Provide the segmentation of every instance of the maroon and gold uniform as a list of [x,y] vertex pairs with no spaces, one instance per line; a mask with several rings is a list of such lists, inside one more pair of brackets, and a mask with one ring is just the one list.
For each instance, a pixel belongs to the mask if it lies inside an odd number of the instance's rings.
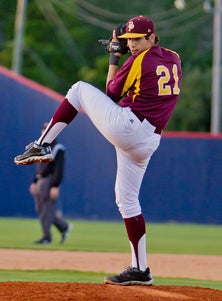
[[84,112],[90,119],[103,136],[115,147],[117,162],[117,170],[115,186],[116,203],[124,221],[130,243],[132,259],[130,267],[118,275],[106,277],[103,282],[112,284],[127,285],[137,284],[144,285],[151,285],[153,280],[147,260],[146,251],[146,227],[139,199],[139,193],[144,174],[152,155],[159,147],[162,131],[165,127],[176,105],[180,93],[182,77],[180,58],[176,52],[159,46],[153,23],[149,17],[139,16],[129,20],[126,25],[126,32],[118,37],[114,29],[111,42],[120,46],[122,42],[117,39],[124,39],[132,54],[118,71],[118,61],[123,52],[117,51],[110,54],[107,81],[106,94],[91,85],[80,81],[74,84],[67,93],[64,100],[53,116],[47,128],[40,138],[23,154],[15,158],[16,164],[29,164],[41,160],[49,160],[50,154],[47,146],[75,117],[78,112]]
[[176,105],[179,96],[181,85],[181,68],[180,59],[177,53],[157,45],[149,49],[144,51],[138,55],[134,55],[129,57],[117,73],[113,80],[108,83],[107,94],[122,107],[130,107],[134,112],[138,112],[143,116],[153,125],[159,128],[164,129]]

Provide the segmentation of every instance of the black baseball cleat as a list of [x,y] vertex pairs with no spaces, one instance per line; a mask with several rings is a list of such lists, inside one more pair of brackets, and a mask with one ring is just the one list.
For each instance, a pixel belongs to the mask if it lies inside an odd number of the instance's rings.
[[67,238],[68,237],[71,230],[72,230],[73,226],[72,224],[69,224],[66,230],[62,232],[61,239],[60,238],[60,243],[64,243]]
[[53,160],[53,157],[50,146],[43,146],[39,145],[35,142],[33,142],[28,145],[25,148],[26,151],[21,155],[19,155],[14,158],[14,162],[17,164],[25,165],[29,165],[38,162],[49,162]]
[[51,238],[49,237],[44,237],[38,240],[34,241],[35,244],[51,244]]
[[150,269],[148,268],[144,271],[142,271],[136,268],[132,267],[129,267],[121,273],[117,275],[113,276],[108,276],[104,278],[104,284],[110,284],[126,286],[133,285],[144,285],[149,286],[153,284],[153,280],[152,275],[150,272]]

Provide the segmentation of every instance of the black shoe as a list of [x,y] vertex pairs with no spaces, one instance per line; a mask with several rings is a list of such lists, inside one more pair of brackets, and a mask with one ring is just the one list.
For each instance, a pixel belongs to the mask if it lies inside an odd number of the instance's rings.
[[136,268],[130,267],[129,267],[121,273],[117,275],[113,276],[108,276],[104,278],[104,282],[105,284],[109,284],[124,285],[124,286],[131,285],[152,285],[153,283],[153,279],[149,268],[148,268],[144,271],[142,271]]
[[38,162],[49,162],[53,160],[53,157],[50,146],[45,147],[37,144],[36,142],[33,142],[28,145],[25,148],[26,151],[21,155],[19,155],[14,158],[14,162],[17,164],[29,165]]
[[64,243],[64,242],[67,238],[69,234],[73,227],[73,225],[71,224],[69,224],[66,230],[62,232],[61,239],[60,238],[60,243]]
[[41,239],[34,242],[36,244],[51,244],[51,238],[45,237],[41,238]]

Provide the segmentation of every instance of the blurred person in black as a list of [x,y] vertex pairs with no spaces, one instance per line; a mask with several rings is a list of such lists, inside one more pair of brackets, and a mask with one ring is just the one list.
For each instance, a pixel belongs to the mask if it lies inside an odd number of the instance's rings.
[[[53,156],[53,160],[49,163],[39,162],[36,164],[36,168],[32,184],[30,185],[29,190],[34,199],[35,205],[35,209],[39,217],[42,229],[43,234],[41,239],[34,242],[40,244],[49,244],[52,242],[51,225],[55,225],[55,226],[61,234],[60,242],[63,243],[66,239],[69,233],[72,228],[72,225],[67,223],[62,217],[57,208],[57,204],[59,196],[60,190],[60,186],[63,180],[65,157],[65,147],[55,139],[50,146],[51,146]],[[43,133],[48,124],[44,123],[42,130]]]

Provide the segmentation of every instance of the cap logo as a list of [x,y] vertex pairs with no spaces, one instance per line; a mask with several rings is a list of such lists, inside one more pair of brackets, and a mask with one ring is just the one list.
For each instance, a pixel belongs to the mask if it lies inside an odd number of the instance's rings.
[[129,31],[133,30],[135,26],[134,25],[133,21],[130,21],[128,25],[128,29]]

